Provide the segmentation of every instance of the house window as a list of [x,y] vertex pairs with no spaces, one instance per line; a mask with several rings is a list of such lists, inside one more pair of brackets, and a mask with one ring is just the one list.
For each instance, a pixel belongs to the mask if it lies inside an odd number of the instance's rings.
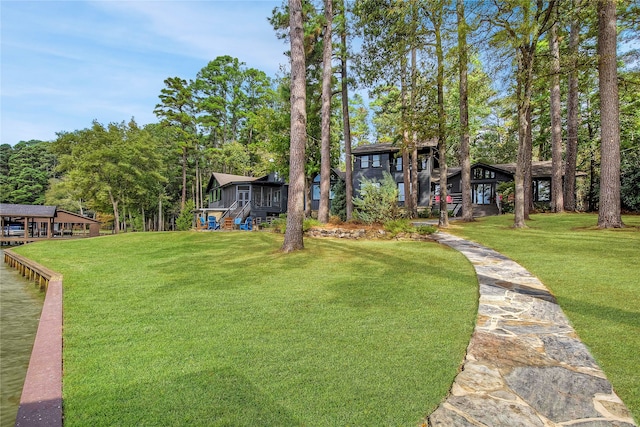
[[210,193],[210,202],[216,202],[221,200],[222,191],[221,188],[217,187],[218,188],[213,188]]
[[273,206],[279,207],[281,202],[281,190],[277,190],[273,192],[273,202],[272,200]]
[[398,172],[402,172],[403,168],[402,159],[402,157],[399,157],[395,158],[395,170]]
[[493,184],[489,183],[480,183],[472,185],[472,204],[491,204],[494,199],[493,188]]
[[264,199],[265,205],[266,207],[270,207],[272,206],[273,194],[273,189],[271,188],[267,188],[263,190],[265,190]]
[[550,188],[551,184],[549,180],[543,179],[537,179],[533,181],[533,197],[534,201],[542,202],[546,202],[550,201]]
[[377,168],[381,167],[381,161],[380,156],[379,154],[376,154],[372,155],[372,167]]
[[254,206],[258,207],[262,207],[263,197],[263,188],[256,188],[253,193],[254,199],[253,204],[254,202]]
[[312,200],[320,200],[320,185],[318,184],[313,184],[312,187]]
[[404,202],[405,200],[405,186],[403,182],[402,183],[398,183],[398,201],[400,202]]
[[495,171],[490,170],[482,168],[475,168],[473,171],[473,179],[475,180],[490,179],[494,179],[495,177]]
[[428,170],[429,164],[429,158],[431,158],[427,155],[423,154],[418,157],[418,169],[419,171],[423,171]]
[[361,165],[361,169],[369,168],[369,156],[362,156],[360,159]]

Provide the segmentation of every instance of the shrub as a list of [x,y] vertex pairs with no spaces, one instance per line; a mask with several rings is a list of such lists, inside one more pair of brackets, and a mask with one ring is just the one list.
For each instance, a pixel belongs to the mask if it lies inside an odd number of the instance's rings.
[[354,216],[358,219],[368,224],[377,223],[384,223],[390,220],[400,219],[402,216],[400,208],[398,206],[398,191],[396,182],[388,172],[385,172],[381,182],[367,179],[363,179],[360,194],[360,198],[354,198],[353,202],[356,209]]
[[270,226],[271,229],[275,232],[283,234],[286,230],[286,216],[285,214],[281,214],[278,218],[273,220]]
[[427,235],[435,233],[437,231],[437,227],[430,225],[421,225],[417,227],[416,228],[416,232],[421,235]]
[[338,180],[333,186],[332,190],[333,192],[333,199],[331,200],[330,215],[339,217],[342,221],[346,221],[346,190],[344,181]]
[[384,223],[384,227],[385,231],[389,232],[393,236],[394,236],[400,233],[412,233],[416,231],[416,228],[410,223],[406,220],[392,220]]
[[303,232],[305,232],[309,230],[311,228],[315,226],[319,226],[322,224],[316,219],[312,218],[308,218],[303,220]]
[[343,223],[344,221],[340,216],[332,215],[331,215],[329,219],[329,223],[331,224],[338,225]]
[[498,185],[496,190],[498,195],[502,196],[502,213],[514,213],[514,202],[513,200],[515,196],[515,184],[514,180],[509,182],[502,182]]
[[622,207],[627,210],[636,212],[640,212],[640,152],[630,153],[623,157],[621,168],[621,199]]
[[193,201],[190,200],[186,202],[184,209],[180,213],[180,214],[176,220],[176,227],[178,231],[184,231],[188,230],[192,228],[194,219],[193,215],[193,211],[195,206]]

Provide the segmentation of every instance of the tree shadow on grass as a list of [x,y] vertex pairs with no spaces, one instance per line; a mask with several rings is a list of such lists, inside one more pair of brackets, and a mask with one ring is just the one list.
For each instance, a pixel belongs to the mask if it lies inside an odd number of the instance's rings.
[[561,307],[566,311],[570,313],[574,313],[594,318],[629,326],[640,329],[640,313],[636,311],[630,311],[604,305],[591,303],[573,298],[563,297],[558,297],[558,301]]
[[[254,385],[250,379],[230,367],[217,370],[207,370],[173,378],[160,378],[154,382],[121,385],[109,390],[94,390],[93,395],[78,396],[79,402],[72,403],[73,397],[66,399],[66,403],[72,407],[85,406],[91,409],[74,411],[65,414],[65,425],[125,425],[166,426],[170,425],[211,426],[254,426],[259,425],[282,426],[294,426],[303,425],[302,421],[297,419],[285,408]],[[91,401],[101,403],[97,405]]]

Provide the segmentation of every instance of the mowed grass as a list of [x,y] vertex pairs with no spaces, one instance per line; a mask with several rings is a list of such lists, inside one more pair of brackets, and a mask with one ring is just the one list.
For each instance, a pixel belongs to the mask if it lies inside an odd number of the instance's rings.
[[64,426],[143,425],[260,426],[415,425],[443,400],[463,359],[477,314],[477,281],[472,267],[461,254],[433,243],[406,241],[349,241],[306,239],[304,251],[286,255],[279,252],[282,235],[253,232],[214,233],[131,233],[84,240],[42,242],[21,247],[16,251],[64,274]]
[[582,340],[590,349],[612,383],[617,393],[633,413],[636,420],[640,419],[640,216],[623,216],[623,221],[628,227],[622,229],[600,230],[596,228],[597,214],[542,214],[531,216],[527,229],[512,229],[513,216],[487,217],[472,223],[453,223],[450,232],[486,245],[514,259],[538,277],[554,294]]

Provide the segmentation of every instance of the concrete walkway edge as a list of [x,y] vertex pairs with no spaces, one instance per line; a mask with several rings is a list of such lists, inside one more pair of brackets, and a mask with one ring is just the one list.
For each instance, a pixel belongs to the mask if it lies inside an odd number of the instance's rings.
[[629,411],[617,395],[585,345],[580,340],[553,296],[539,280],[521,266],[503,255],[480,245],[446,233],[439,232],[434,235],[435,240],[460,252],[468,258],[476,270],[480,292],[476,326],[471,338],[461,372],[457,376],[448,396],[425,421],[430,426],[463,427],[528,427],[532,426],[627,427],[636,426]]

